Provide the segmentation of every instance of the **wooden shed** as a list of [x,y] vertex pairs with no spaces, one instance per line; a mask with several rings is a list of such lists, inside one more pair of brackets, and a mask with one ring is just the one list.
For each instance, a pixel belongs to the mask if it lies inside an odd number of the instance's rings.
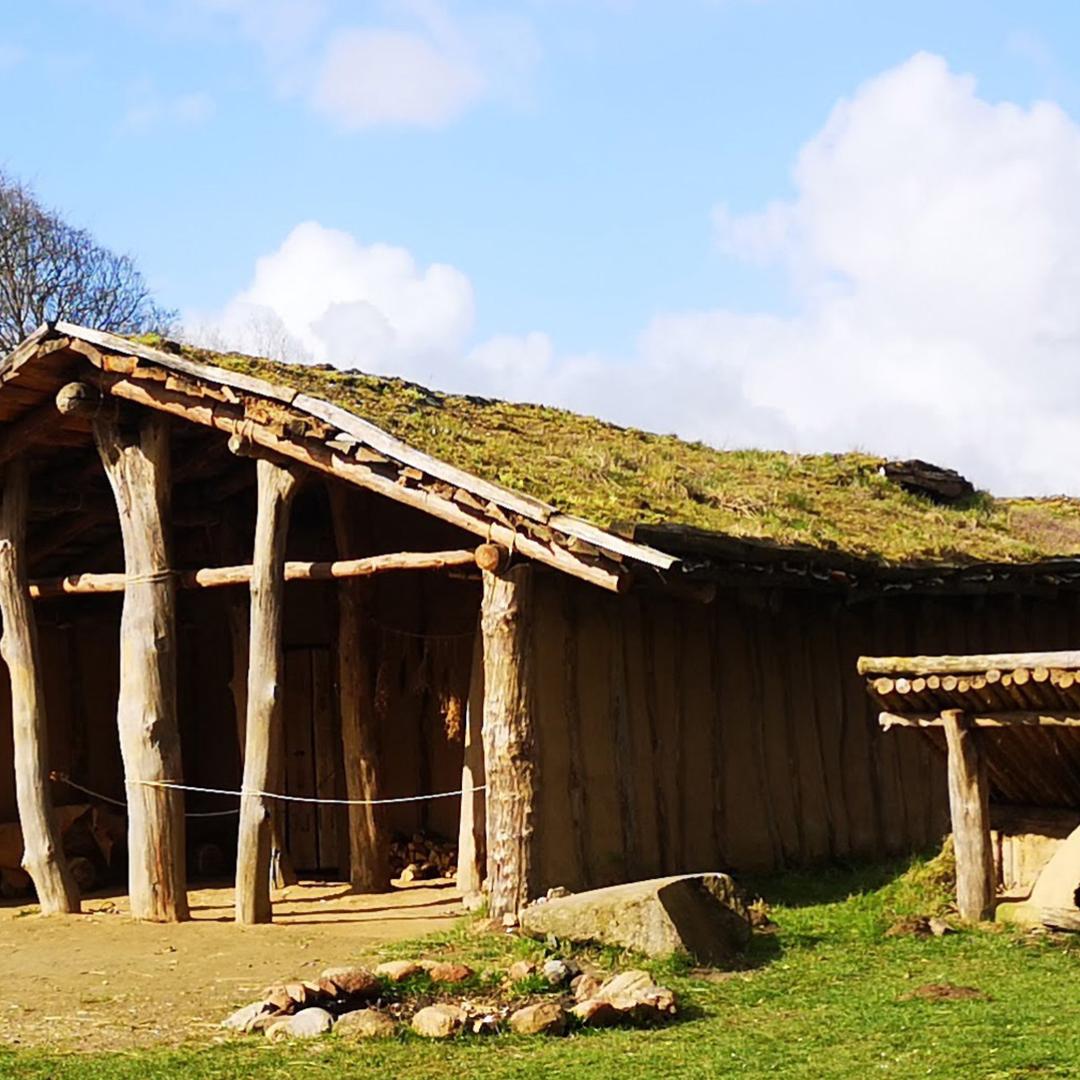
[[957,874],[957,898],[960,915],[975,921],[994,915],[1000,897],[1006,900],[1003,911],[1018,921],[1039,922],[1059,928],[1080,929],[1080,654],[1073,650],[1046,652],[860,657],[859,670],[868,677],[867,690],[880,707],[881,728],[914,733],[934,746],[946,761]]
[[720,451],[551,409],[435,393],[401,380],[205,352],[158,339],[130,340],[62,323],[41,328],[0,364],[0,597],[10,689],[0,688],[0,821],[21,820],[28,868],[46,910],[69,910],[78,902],[63,859],[54,808],[85,797],[73,784],[127,802],[127,869],[133,914],[144,919],[184,918],[187,867],[206,838],[237,855],[237,919],[270,919],[270,874],[296,870],[348,878],[359,890],[385,888],[387,839],[420,830],[459,838],[459,884],[469,893],[486,886],[494,912],[508,911],[553,885],[581,888],[665,873],[721,868],[756,871],[909,851],[937,841],[948,826],[944,765],[927,740],[882,740],[855,664],[859,654],[943,651],[959,640],[972,649],[1065,647],[1079,632],[1080,514],[1071,502],[995,501],[966,493],[944,505],[907,473],[866,455],[816,456]]

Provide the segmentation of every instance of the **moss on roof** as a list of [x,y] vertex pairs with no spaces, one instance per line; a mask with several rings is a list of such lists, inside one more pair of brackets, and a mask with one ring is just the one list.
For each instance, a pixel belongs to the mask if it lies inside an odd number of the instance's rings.
[[[351,411],[423,451],[488,480],[541,499],[606,528],[624,523],[683,524],[735,536],[864,557],[883,564],[964,564],[978,561],[1028,562],[1051,557],[1080,556],[1080,499],[996,499],[982,492],[958,506],[942,506],[907,492],[878,473],[884,459],[861,453],[802,455],[760,450],[721,451],[703,444],[618,426],[561,409],[434,392],[404,380],[182,347],[184,357],[251,375],[323,398]],[[145,345],[162,346],[160,338],[140,338]]]

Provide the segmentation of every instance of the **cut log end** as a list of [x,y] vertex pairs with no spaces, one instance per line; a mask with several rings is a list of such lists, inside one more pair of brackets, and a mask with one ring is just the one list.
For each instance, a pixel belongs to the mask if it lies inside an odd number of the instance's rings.
[[72,382],[61,388],[57,393],[55,401],[58,412],[65,416],[78,415],[88,415],[97,411],[101,402],[101,395],[97,388],[84,382]]
[[501,545],[492,543],[486,543],[478,546],[475,551],[475,564],[482,570],[494,574],[501,574],[509,564],[509,551]]

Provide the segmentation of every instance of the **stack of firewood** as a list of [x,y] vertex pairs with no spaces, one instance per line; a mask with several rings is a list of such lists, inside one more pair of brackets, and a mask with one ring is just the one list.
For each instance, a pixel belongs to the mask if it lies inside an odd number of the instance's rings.
[[397,837],[390,845],[390,866],[392,877],[406,882],[411,881],[454,877],[456,873],[457,847],[454,842],[430,834],[416,833],[409,838]]

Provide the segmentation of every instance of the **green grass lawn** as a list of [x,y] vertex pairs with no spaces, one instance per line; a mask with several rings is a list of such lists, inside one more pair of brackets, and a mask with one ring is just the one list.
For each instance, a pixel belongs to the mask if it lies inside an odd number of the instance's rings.
[[[1080,1076],[1080,940],[1067,936],[1034,936],[1010,929],[974,930],[938,938],[884,935],[899,915],[940,911],[946,899],[932,863],[794,875],[755,883],[770,904],[777,932],[757,938],[749,969],[713,982],[668,963],[654,970],[681,995],[686,1018],[658,1031],[593,1031],[561,1039],[470,1036],[435,1045],[407,1035],[396,1041],[347,1046],[328,1038],[314,1045],[271,1046],[257,1036],[216,1046],[96,1056],[56,1056],[32,1051],[0,1052],[0,1075],[39,1080],[141,1080],[160,1077],[206,1080],[245,1077],[267,1080],[342,1080],[349,1077],[509,1077],[578,1076],[594,1078],[739,1076],[1003,1078]],[[395,952],[455,955],[478,964],[504,963],[534,946],[492,936],[478,937],[466,928]],[[966,1000],[930,1000],[908,996],[920,986],[945,983],[974,988],[986,997]]]

